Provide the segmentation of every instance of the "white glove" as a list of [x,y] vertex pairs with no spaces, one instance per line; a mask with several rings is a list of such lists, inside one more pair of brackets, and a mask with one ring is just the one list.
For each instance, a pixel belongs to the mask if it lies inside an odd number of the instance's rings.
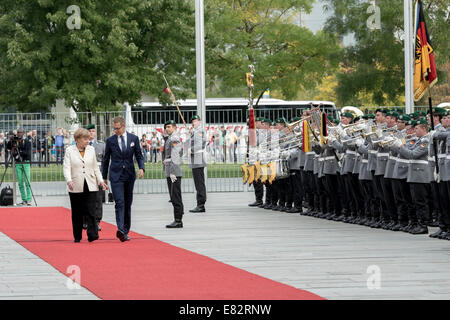
[[393,147],[400,148],[403,144],[401,140],[397,138],[396,138],[394,142],[391,144]]
[[434,179],[438,184],[440,181],[440,177],[438,173],[437,174],[436,170],[434,170]]
[[281,153],[281,157],[284,159],[287,159],[289,157],[290,153],[288,151],[284,151]]
[[163,162],[163,164],[166,164],[172,161],[171,160],[169,157],[169,159],[165,159]]
[[379,139],[383,138],[383,133],[382,129],[377,129],[376,131],[376,135]]
[[328,141],[329,144],[333,144],[336,140],[336,139],[335,135],[330,135],[327,137]]
[[434,134],[436,133],[436,130],[432,130],[429,132],[429,136],[431,140],[432,139]]
[[362,138],[360,138],[356,140],[355,143],[357,147],[360,147],[363,143],[364,145],[364,139]]
[[173,174],[169,174],[171,175],[169,176],[173,184],[174,183],[177,181],[177,177]]

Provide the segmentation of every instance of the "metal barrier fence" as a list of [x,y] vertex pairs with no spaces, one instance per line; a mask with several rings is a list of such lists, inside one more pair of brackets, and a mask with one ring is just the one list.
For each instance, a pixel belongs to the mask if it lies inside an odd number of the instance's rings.
[[[5,163],[10,154],[5,150],[5,144],[8,139],[8,133],[21,128],[32,142],[31,167],[31,184],[34,195],[44,196],[51,195],[63,195],[67,193],[63,173],[62,162],[64,158],[64,149],[69,145],[74,144],[73,134],[77,128],[84,127],[89,124],[95,124],[97,129],[97,138],[104,141],[113,133],[112,119],[119,114],[127,118],[127,131],[135,133],[140,138],[146,133],[146,140],[150,145],[154,132],[160,143],[159,148],[147,149],[144,155],[146,168],[144,178],[136,181],[135,192],[140,193],[167,193],[167,183],[163,173],[163,168],[161,160],[163,123],[149,125],[149,117],[161,119],[174,119],[180,124],[179,115],[175,110],[161,112],[133,112],[128,115],[123,112],[73,113],[56,113],[0,114],[0,179],[4,176],[3,186],[12,182],[13,176],[11,166],[5,171]],[[236,115],[241,110],[210,110],[208,115],[214,124],[205,124],[208,136],[208,142],[206,147],[207,167],[207,192],[226,192],[247,191],[248,187],[243,185],[240,176],[240,164],[244,163],[246,151],[245,139],[246,131],[245,123],[234,123],[228,120],[240,118],[247,115]],[[188,147],[186,143],[184,150],[182,167],[183,171],[182,188],[183,192],[194,192],[195,188],[192,179],[192,173],[188,166]],[[186,129],[183,124],[178,126],[178,133],[184,142],[188,138],[190,123]],[[187,122],[197,112],[193,111],[182,111]]]

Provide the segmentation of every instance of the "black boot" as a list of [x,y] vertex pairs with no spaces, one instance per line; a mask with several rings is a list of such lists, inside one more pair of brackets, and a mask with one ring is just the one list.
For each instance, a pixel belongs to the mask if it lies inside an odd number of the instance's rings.
[[256,207],[262,204],[263,203],[260,199],[260,201],[255,201],[255,202],[248,205],[248,206],[252,207]]
[[165,226],[167,227],[165,228],[183,228],[183,224],[182,221],[174,221],[170,224]]
[[442,236],[445,232],[446,234],[447,230],[444,230],[440,228],[439,230],[438,228],[438,231],[429,235],[429,237],[434,238],[440,238],[440,236]]

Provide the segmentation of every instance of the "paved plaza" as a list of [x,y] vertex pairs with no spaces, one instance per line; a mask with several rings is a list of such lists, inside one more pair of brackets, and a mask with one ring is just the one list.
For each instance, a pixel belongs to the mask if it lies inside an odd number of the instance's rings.
[[[450,299],[450,242],[430,238],[426,235],[414,235],[304,216],[248,207],[254,196],[252,192],[230,193],[209,193],[205,213],[195,214],[187,212],[195,205],[194,193],[183,194],[185,208],[184,228],[168,230],[164,226],[172,221],[172,207],[166,194],[135,195],[132,213],[132,230],[174,245],[212,258],[270,279],[312,292],[328,299]],[[0,233],[0,299],[99,299],[87,289],[68,289],[67,277],[8,237]],[[64,196],[37,197],[38,206],[62,206],[70,208],[69,198]],[[114,205],[104,205],[104,221],[115,224]],[[99,233],[101,238],[114,238],[116,235]]]

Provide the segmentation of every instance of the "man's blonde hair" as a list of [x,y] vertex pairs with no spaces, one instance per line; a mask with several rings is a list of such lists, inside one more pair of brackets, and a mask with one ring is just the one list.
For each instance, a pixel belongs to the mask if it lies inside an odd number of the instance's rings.
[[121,116],[117,116],[113,119],[113,123],[119,123],[122,125],[120,126],[125,126],[125,119]]

